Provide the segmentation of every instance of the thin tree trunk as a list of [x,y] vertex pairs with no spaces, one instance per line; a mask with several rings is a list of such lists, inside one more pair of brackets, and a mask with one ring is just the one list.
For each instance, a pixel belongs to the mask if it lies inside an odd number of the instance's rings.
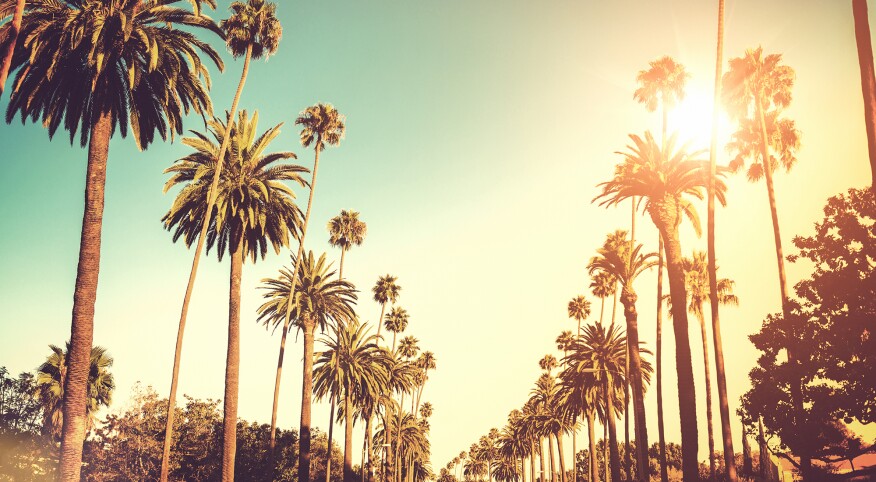
[[742,439],[742,455],[743,457],[742,474],[746,476],[750,476],[753,475],[752,465],[752,461],[751,448],[749,443],[747,434],[743,428]]
[[608,433],[608,429],[607,420],[603,421],[603,456],[604,470],[605,478],[606,482],[611,482],[610,472],[609,453]]
[[709,363],[708,339],[706,329],[704,315],[700,312],[697,316],[701,330],[703,352],[705,381],[706,409],[709,452],[709,461],[710,471],[709,480],[714,481],[716,468],[714,440],[712,405],[711,378]]
[[587,413],[588,434],[589,440],[589,482],[599,482],[599,475],[597,455],[597,451],[595,429],[595,416],[594,412],[591,408]]
[[852,3],[857,50],[860,70],[864,108],[865,127],[868,141],[868,150],[871,168],[871,189],[876,190],[876,76],[874,76],[874,64],[868,16],[867,0],[853,0]]
[[[298,462],[298,482],[310,482],[310,447],[311,435],[310,431],[312,395],[312,383],[314,343],[313,337],[315,326],[305,328],[304,353],[301,413],[299,436],[300,436]],[[307,207],[295,264],[290,285],[290,301],[294,295],[301,260],[304,255],[304,245],[308,223],[311,213],[316,184],[320,151],[319,146],[320,140],[314,143],[314,164]],[[283,353],[283,347],[281,346],[275,385],[274,402],[273,408],[271,446],[274,445],[274,432],[276,428],[275,422],[278,403],[280,378],[282,369]],[[290,322],[292,303],[288,301],[284,323],[284,332],[288,330]]]
[[341,250],[341,255],[339,269],[339,280],[343,280],[343,273],[345,254],[347,250],[343,248]]
[[605,402],[607,409],[606,417],[608,425],[609,439],[609,447],[610,459],[609,463],[610,467],[611,481],[620,482],[621,478],[620,471],[620,457],[618,451],[617,436],[613,398],[607,376],[603,380],[603,389],[605,396]]
[[302,374],[302,395],[299,440],[299,454],[298,481],[305,482],[310,482],[311,442],[311,414],[313,383],[314,341],[315,322],[306,319],[304,329],[304,346]]
[[[711,317],[716,369],[716,380],[719,398],[719,409],[721,418],[722,440],[725,462],[725,471],[728,482],[736,482],[737,478],[731,426],[729,404],[727,390],[720,325],[716,268],[715,231],[715,195],[716,155],[718,140],[718,132],[719,110],[714,108],[713,113],[710,152],[710,173],[709,180],[707,241],[708,245],[708,263],[710,294]],[[721,96],[721,85],[723,54],[724,12],[724,0],[718,0],[718,21],[716,67],[713,104],[718,106]]]
[[[625,473],[628,481],[633,479],[632,468],[632,457],[629,433],[630,419],[629,415],[630,387],[630,359],[631,353],[629,331],[629,322],[626,330],[628,330],[627,345],[625,360],[624,397],[624,420],[625,452],[624,457]],[[631,254],[634,250],[635,244],[636,212],[636,196],[631,197],[631,222],[630,241],[629,248]],[[630,254],[629,265],[631,268],[635,260]],[[638,424],[639,420],[637,418],[636,423],[636,432],[638,435]],[[627,309],[624,305],[625,317]],[[623,290],[621,296],[623,305]],[[639,350],[636,344],[635,351]]]
[[70,345],[63,401],[63,419],[60,461],[60,481],[78,482],[80,478],[83,446],[86,434],[87,421],[86,410],[88,377],[90,369],[90,356],[93,339],[93,325],[99,273],[102,222],[108,150],[112,129],[111,115],[107,112],[101,112],[92,127],[89,145],[84,207],[77,272],[73,302]]
[[544,445],[543,437],[539,437],[539,460],[540,478],[541,482],[546,482],[546,473],[545,460]]
[[377,333],[377,337],[379,338],[380,337],[381,327],[382,327],[385,310],[386,303],[382,303],[381,306],[381,312],[380,317],[377,323],[378,328]]
[[657,295],[656,367],[657,414],[658,420],[658,431],[659,443],[658,460],[660,467],[661,482],[668,482],[668,472],[666,460],[665,440],[663,410],[662,373],[662,325],[663,277],[664,266],[663,247],[663,242],[662,238],[658,233],[658,272]]
[[530,482],[536,482],[535,471],[535,445],[531,443],[530,460]]
[[229,302],[229,318],[223,419],[223,445],[222,482],[232,482],[234,479],[239,383],[240,351],[240,303],[241,283],[244,248],[243,229],[236,245],[231,247],[231,260]]
[[617,293],[618,289],[617,287],[617,283],[615,283],[615,290],[613,294],[612,319],[612,326],[614,326],[616,317],[617,299]]
[[[187,315],[201,256],[217,194],[218,186],[231,136],[226,132],[221,142],[217,163],[207,197],[207,205],[194,255],[189,278],[181,310],[176,343],[170,391],[168,401],[160,478],[160,482],[168,482],[169,468],[170,449],[173,438],[173,426],[175,415],[175,406],[178,384],[184,333],[187,319]],[[227,121],[227,126],[231,125],[235,118],[239,102],[248,74],[252,53],[252,46],[247,46],[242,72]],[[271,447],[273,447],[273,431],[272,429]],[[285,339],[286,331],[284,327],[283,338]]]
[[393,462],[396,479],[401,482],[401,463],[400,459],[401,453],[401,440],[402,426],[404,398],[405,392],[401,391],[397,422],[397,434],[394,458]]
[[600,318],[600,322],[599,320],[600,325],[602,324],[603,320],[605,300],[605,297],[600,297],[601,301]]
[[327,442],[326,471],[326,482],[330,482],[332,446],[333,438],[333,430],[335,423],[336,398],[334,394],[330,394],[331,399],[330,408],[330,416],[328,425]]
[[573,418],[572,446],[573,457],[572,460],[573,465],[572,478],[572,482],[577,482],[577,432],[578,427],[577,418],[578,415],[577,412]]
[[374,449],[373,448],[372,434],[373,428],[373,411],[367,419],[365,431],[365,439],[363,443],[367,457],[367,465],[363,464],[366,469],[365,473],[362,477],[362,481],[369,482],[373,482],[374,479],[373,456]]
[[682,444],[682,461],[684,482],[690,482],[699,480],[698,443],[698,434],[696,414],[696,394],[693,374],[686,304],[686,292],[680,244],[677,229],[678,213],[671,201],[660,201],[658,206],[651,210],[652,219],[660,229],[663,238],[667,264],[673,315],[673,325],[676,342],[676,364]]
[[[345,432],[344,465],[344,482],[354,482],[355,478],[355,474],[352,467],[353,443],[353,409],[351,401],[352,394],[350,393],[349,386],[345,390],[345,399],[344,403],[345,415]],[[363,463],[364,466],[364,458]]]
[[558,480],[556,469],[555,450],[553,440],[550,435],[547,436],[549,456],[550,477],[552,482],[557,482]]
[[[647,480],[649,468],[648,441],[644,399],[644,388],[641,369],[641,356],[639,350],[639,341],[636,306],[637,296],[631,287],[623,290],[622,297],[627,325],[627,350],[629,366],[629,381],[632,385],[633,405],[635,424],[637,475],[639,480]],[[630,448],[627,446],[628,453],[627,457],[628,461],[630,457],[629,452]]]
[[557,441],[557,448],[559,465],[560,473],[560,482],[566,482],[566,475],[564,455],[563,450],[562,437],[560,432],[558,432],[554,435]]
[[759,447],[759,468],[761,477],[768,480],[769,478],[769,468],[770,462],[768,452],[768,450],[765,439],[762,418],[759,418],[758,423],[759,435],[758,439]]
[[13,14],[13,18],[10,27],[9,34],[6,40],[5,50],[3,54],[2,64],[0,64],[0,97],[5,92],[5,84],[7,80],[11,65],[12,60],[20,31],[25,4],[25,0],[18,0]]

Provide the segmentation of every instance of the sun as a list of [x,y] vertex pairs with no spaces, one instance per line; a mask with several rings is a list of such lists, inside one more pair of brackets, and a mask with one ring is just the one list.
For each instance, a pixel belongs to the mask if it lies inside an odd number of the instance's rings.
[[[691,149],[708,149],[710,145],[713,107],[713,92],[709,89],[698,87],[692,87],[687,92],[684,99],[673,109],[668,112],[668,136],[675,132],[678,134],[677,142],[681,143],[690,142]],[[723,145],[729,136],[730,130],[730,123],[723,111],[719,112],[718,130],[719,146]]]

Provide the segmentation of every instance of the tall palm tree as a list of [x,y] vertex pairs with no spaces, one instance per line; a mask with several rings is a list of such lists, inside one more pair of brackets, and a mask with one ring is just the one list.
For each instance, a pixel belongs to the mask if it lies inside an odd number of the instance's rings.
[[[613,180],[600,184],[602,191],[596,198],[602,200],[601,205],[614,205],[633,196],[641,197],[652,220],[660,232],[663,240],[667,261],[671,295],[673,302],[673,324],[676,341],[676,368],[678,375],[678,390],[682,440],[683,469],[685,481],[696,480],[698,476],[696,401],[686,311],[683,307],[686,297],[680,244],[678,230],[683,215],[691,220],[695,230],[699,233],[699,219],[689,197],[703,198],[703,190],[708,184],[708,163],[698,160],[684,147],[676,150],[674,136],[667,141],[665,149],[661,149],[648,131],[643,139],[635,134],[630,136],[633,142],[625,153],[623,162],[618,165]],[[716,180],[716,197],[723,205],[726,185]]]
[[[280,133],[281,123],[258,135],[258,112],[250,117],[246,110],[240,110],[237,121],[227,125],[219,119],[210,121],[210,134],[194,133],[195,137],[184,138],[183,142],[196,150],[164,171],[173,175],[165,185],[165,192],[176,185],[185,185],[162,220],[166,229],[173,230],[173,242],[182,237],[189,248],[204,230],[202,225],[210,208],[208,199],[214,194],[216,215],[210,218],[206,231],[207,251],[215,245],[220,262],[227,249],[231,261],[229,301],[229,321],[224,404],[223,459],[223,480],[234,480],[240,352],[240,286],[244,259],[248,256],[254,264],[259,256],[264,259],[269,241],[276,253],[289,244],[301,224],[301,213],[294,201],[295,194],[283,181],[291,181],[306,184],[300,174],[307,170],[299,165],[286,164],[274,165],[278,161],[296,158],[293,152],[266,153],[266,149]],[[215,190],[208,181],[223,163],[225,167]],[[223,142],[231,145],[223,158],[220,146]]]
[[422,373],[422,380],[418,387],[416,399],[415,412],[419,411],[422,394],[425,386],[425,382],[428,381],[428,371],[437,369],[437,362],[434,353],[430,351],[423,351],[420,355],[416,362],[417,367]]
[[409,320],[409,314],[404,308],[398,307],[393,307],[384,319],[384,324],[387,330],[388,331],[393,333],[393,339],[391,351],[395,352],[396,346],[396,340],[397,334],[406,330]]
[[[332,278],[336,275],[323,252],[317,260],[311,250],[300,262],[293,255],[291,263],[299,268],[293,277],[293,271],[286,268],[281,269],[279,278],[262,279],[263,297],[267,300],[258,309],[258,320],[267,326],[272,324],[274,329],[290,320],[304,334],[303,359],[308,375],[304,380],[303,394],[309,400],[312,395],[313,386],[314,338],[315,330],[318,326],[322,332],[328,327],[341,323],[348,323],[355,319],[354,305],[357,299],[355,287],[347,281]],[[308,436],[310,415],[308,402]],[[309,469],[305,480],[309,480]],[[308,453],[308,466],[310,458]]]
[[18,53],[13,55],[10,72],[18,70],[12,86],[6,117],[7,124],[18,114],[23,121],[40,119],[52,137],[61,125],[69,132],[71,144],[78,133],[81,147],[89,146],[85,188],[85,202],[72,314],[70,363],[65,384],[64,415],[60,462],[60,481],[79,481],[86,420],[87,383],[99,269],[106,172],[110,138],[117,128],[123,137],[131,130],[139,149],[145,149],[154,141],[156,133],[163,139],[183,133],[182,117],[191,111],[203,115],[212,115],[212,106],[208,95],[209,75],[199,55],[206,55],[221,71],[223,64],[217,52],[182,25],[223,35],[221,29],[211,20],[173,6],[174,0],[146,3],[121,0],[90,0],[86,1],[38,1],[22,23]]
[[553,370],[557,368],[558,364],[556,357],[551,354],[546,354],[543,358],[539,360],[539,366],[546,374],[550,375]]
[[[56,440],[60,438],[63,424],[63,412],[62,407],[65,388],[65,381],[68,364],[70,345],[68,342],[65,349],[50,344],[51,353],[43,364],[38,367],[35,380],[37,390],[36,395],[40,402],[44,419],[43,427],[44,433],[49,434]],[[102,346],[94,346],[91,350],[88,383],[88,395],[86,407],[86,414],[87,432],[94,427],[97,412],[102,408],[110,405],[115,387],[114,378],[109,369],[113,363],[113,359]]]
[[[302,146],[306,148],[314,145],[314,163],[310,186],[311,190],[305,217],[305,224],[299,244],[299,253],[303,252],[303,245],[306,234],[306,225],[309,220],[316,184],[320,153],[325,149],[326,145],[337,146],[345,134],[345,118],[332,105],[319,103],[304,109],[294,123],[301,126],[300,139]],[[298,473],[300,482],[309,482],[310,464],[312,376],[312,360],[313,346],[312,325],[304,328],[305,357],[302,369],[302,398],[299,437]],[[275,400],[278,399],[280,378],[282,365],[282,358],[284,350],[282,337],[275,387]],[[290,304],[287,308],[285,327],[290,323],[291,311]],[[278,403],[274,402],[274,413]],[[303,258],[300,254],[295,259]],[[306,335],[309,330],[310,336]]]
[[[564,370],[559,374],[561,403],[567,411],[576,415],[583,412],[587,421],[589,442],[588,481],[599,482],[599,474],[597,468],[597,455],[595,431],[595,419],[599,403],[600,385],[592,372],[578,373],[577,366],[572,366],[567,353],[563,360]],[[574,350],[576,346],[574,338],[568,350]],[[573,472],[577,478],[577,467]],[[577,454],[577,450],[573,449],[573,454]]]
[[374,301],[381,305],[381,313],[377,323],[378,327],[377,336],[380,336],[380,331],[384,319],[385,309],[388,302],[395,304],[398,298],[401,287],[397,282],[397,277],[387,274],[379,278],[372,289],[373,297]]
[[581,330],[581,322],[589,316],[591,311],[591,303],[582,294],[574,298],[568,303],[568,307],[567,309],[569,317],[577,321],[577,330],[575,336],[580,336]]
[[[685,274],[685,285],[688,297],[687,310],[697,318],[701,329],[704,359],[707,425],[708,435],[710,470],[710,480],[715,480],[716,465],[712,417],[712,398],[708,343],[703,306],[710,298],[709,273],[706,253],[696,250],[691,258],[684,258],[682,263]],[[738,299],[733,293],[732,289],[734,282],[726,277],[717,281],[718,288],[717,297],[719,303],[726,304],[738,305]],[[668,302],[671,310],[671,298]]]
[[876,190],[876,75],[874,75],[874,62],[868,15],[867,0],[853,0],[852,5],[857,51],[858,56],[863,96],[865,128],[867,134],[869,159],[870,159],[872,180],[871,189]]
[[[719,396],[719,408],[721,416],[722,439],[724,452],[726,476],[729,482],[737,482],[737,474],[730,419],[729,403],[726,385],[726,380],[720,324],[717,278],[715,221],[715,180],[717,173],[717,155],[719,112],[718,106],[721,98],[721,82],[723,66],[724,0],[718,0],[717,48],[712,117],[709,165],[709,177],[707,207],[708,212],[707,225],[707,243],[711,317],[716,369],[716,379]],[[662,431],[661,434],[661,482],[668,482],[666,467],[665,447],[662,442]],[[660,302],[661,292],[658,296],[658,307]],[[658,388],[661,382],[658,375]],[[658,401],[662,404],[662,395]]]
[[330,235],[329,243],[333,246],[341,249],[341,255],[339,271],[339,277],[343,278],[343,270],[345,253],[350,250],[352,246],[361,246],[367,232],[367,225],[359,219],[359,212],[353,211],[342,210],[341,213],[330,220],[327,227]]
[[26,0],[5,0],[0,5],[0,19],[6,18],[10,15],[9,11],[12,10],[12,21],[0,27],[0,38],[3,38],[2,51],[2,60],[0,60],[0,97],[5,90],[6,81],[12,64],[12,60],[20,31],[25,8]]
[[616,293],[616,282],[610,274],[605,272],[597,272],[592,278],[592,280],[589,286],[593,295],[601,300],[600,316],[599,321],[600,325],[603,322],[605,298]]
[[[565,358],[576,337],[570,330],[564,330],[555,340],[558,350],[562,351],[564,357],[560,364],[565,365]],[[577,452],[577,427],[578,429],[577,417],[580,411],[568,409],[567,405],[562,405],[563,409],[572,416],[572,451],[573,457]],[[573,304],[579,299],[586,302],[582,295],[568,304],[571,312]],[[577,470],[573,470],[573,482],[577,482]],[[580,322],[577,336],[580,336]],[[587,312],[589,315],[589,303],[588,301]]]
[[[691,78],[683,66],[667,55],[650,63],[650,69],[641,71],[637,77],[638,88],[634,94],[634,99],[638,102],[644,104],[649,112],[654,112],[660,105],[662,116],[662,125],[661,146],[665,146],[668,121],[668,111],[684,99],[686,83]],[[663,244],[662,240],[658,235],[658,257],[657,318],[656,322],[657,330],[656,340],[657,374],[658,429],[660,453],[661,481],[666,482],[668,478],[666,470],[662,394],[662,332]]]
[[[238,103],[247,78],[251,59],[266,58],[276,52],[282,33],[282,28],[275,14],[276,5],[259,0],[248,0],[247,3],[233,2],[230,7],[232,15],[221,23],[227,45],[234,58],[244,57],[243,70],[226,121],[230,125],[237,114]],[[173,436],[174,410],[177,391],[182,347],[187,315],[207,231],[213,213],[224,163],[220,162],[213,171],[212,182],[206,196],[206,206],[199,236],[182,305],[178,328],[167,413],[160,478],[160,482],[166,482],[168,478],[170,451]],[[222,141],[216,159],[224,159],[230,142],[230,136],[225,136]],[[195,14],[200,18],[200,2],[194,1]]]
[[[419,350],[419,340],[412,336],[406,336],[400,340],[397,353],[405,362],[410,363],[413,358],[416,357]],[[402,469],[401,462],[403,458],[401,440],[401,432],[404,428],[403,424],[398,427],[396,443],[396,453],[394,461],[395,465],[395,472],[399,482],[401,482]],[[412,392],[417,383],[415,381],[408,389],[400,392],[398,420],[403,420],[403,416],[404,396],[408,391]],[[412,380],[415,378],[416,368],[412,367],[413,369],[411,375]],[[403,325],[407,325],[407,319]],[[416,414],[411,414],[414,418]]]
[[627,330],[626,340],[628,344],[629,362],[628,378],[632,387],[634,410],[637,466],[639,478],[646,478],[649,467],[647,432],[644,405],[644,388],[642,377],[641,359],[639,354],[638,318],[636,306],[637,296],[633,287],[634,281],[640,274],[656,265],[656,253],[641,253],[642,244],[638,244],[631,252],[628,243],[612,243],[608,240],[602,248],[598,249],[597,256],[592,259],[588,266],[590,273],[607,272],[620,281],[622,287],[621,302],[624,308]]
[[368,324],[361,324],[355,320],[345,323],[340,323],[334,327],[334,337],[326,337],[322,340],[327,349],[320,353],[314,367],[315,393],[342,397],[345,428],[344,459],[344,482],[351,482],[355,479],[352,467],[352,437],[354,406],[360,399],[373,396],[381,391],[383,385],[387,384],[391,368],[388,354],[377,345],[378,337],[368,334]]

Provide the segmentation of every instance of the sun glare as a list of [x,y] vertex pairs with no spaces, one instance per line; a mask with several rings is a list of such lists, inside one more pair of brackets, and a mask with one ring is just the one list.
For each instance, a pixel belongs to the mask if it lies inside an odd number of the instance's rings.
[[[668,133],[678,132],[678,142],[691,142],[691,149],[706,149],[710,147],[713,97],[711,90],[696,87],[689,89],[683,101],[668,113]],[[719,147],[725,143],[730,133],[730,123],[723,111],[719,115],[718,137]]]

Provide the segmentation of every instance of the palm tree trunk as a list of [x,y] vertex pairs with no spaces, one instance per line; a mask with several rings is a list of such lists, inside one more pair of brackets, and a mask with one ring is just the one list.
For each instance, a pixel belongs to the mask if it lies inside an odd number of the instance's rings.
[[539,458],[540,480],[542,482],[546,482],[546,470],[545,463],[544,442],[543,437],[539,437]]
[[382,327],[385,310],[386,303],[382,303],[381,306],[381,312],[380,317],[377,323],[378,328],[377,333],[377,337],[379,338],[380,337],[381,327]]
[[[774,238],[778,269],[782,309],[784,319],[790,319],[791,313],[787,290],[783,251],[779,226],[771,167],[769,162],[768,139],[763,109],[760,99],[756,97],[755,101],[761,129],[761,152],[763,169],[766,181]],[[792,380],[790,387],[793,408],[797,426],[804,426],[806,422],[802,394],[802,381],[796,383]],[[796,454],[800,459],[801,471],[805,480],[809,475],[808,470],[811,465],[811,456],[807,450],[802,449]],[[798,365],[792,350],[787,349],[788,363],[793,366]],[[795,373],[801,373],[798,369]]]
[[698,455],[698,434],[696,412],[696,395],[693,374],[686,304],[686,293],[680,243],[677,228],[679,214],[672,200],[661,200],[656,203],[652,201],[651,215],[663,238],[667,264],[673,315],[673,326],[676,342],[676,364],[682,443],[682,461],[684,482],[697,481],[699,468]]
[[602,324],[603,320],[604,311],[605,297],[600,297],[601,301],[600,318],[599,323]]
[[366,470],[360,479],[364,482],[373,482],[374,476],[373,463],[372,458],[374,449],[373,448],[372,434],[373,428],[373,410],[367,419],[365,431],[365,438],[363,444],[367,458],[367,465],[363,462],[363,466]]
[[341,255],[339,269],[339,280],[343,280],[343,273],[345,254],[347,250],[343,248],[341,250]]
[[615,291],[613,294],[612,318],[612,326],[614,326],[616,317],[617,299],[617,283],[615,283]]
[[[639,480],[648,480],[649,462],[647,428],[644,401],[644,387],[642,378],[636,306],[637,296],[631,287],[624,290],[622,297],[627,325],[627,349],[629,368],[629,382],[632,386],[633,404],[635,427],[637,474]],[[627,460],[631,457],[629,445],[627,445]],[[628,476],[629,474],[629,462],[628,464]]]
[[236,245],[231,247],[231,261],[229,303],[229,319],[223,418],[223,449],[222,482],[232,482],[234,478],[234,472],[236,448],[237,412],[239,385],[240,349],[240,300],[243,257],[243,230]]
[[607,420],[603,422],[603,456],[604,470],[605,478],[606,482],[611,482],[610,471],[609,454],[608,433],[608,429]]
[[759,437],[758,436],[759,450],[759,470],[762,478],[768,480],[769,476],[769,470],[770,460],[764,434],[764,430],[762,418],[761,416],[758,421]]
[[659,449],[658,454],[660,469],[661,482],[668,482],[668,472],[666,458],[663,412],[662,377],[662,321],[663,281],[664,262],[663,251],[663,242],[662,238],[658,233],[658,274],[657,293],[656,346],[656,380],[657,406]]
[[589,478],[588,482],[599,482],[599,474],[597,457],[597,453],[595,429],[595,416],[594,411],[591,409],[587,411],[587,418],[589,442]]
[[709,362],[708,339],[706,330],[705,319],[701,310],[697,315],[701,330],[703,350],[705,381],[706,407],[707,425],[709,452],[709,466],[710,464],[709,480],[714,481],[716,476],[715,472],[716,468],[714,440],[712,405],[711,378],[709,366]]
[[299,439],[299,454],[298,481],[305,482],[310,482],[311,442],[311,414],[313,383],[314,345],[315,322],[306,319],[304,325],[304,346],[302,376],[302,394]]
[[[354,482],[355,478],[355,474],[352,467],[353,443],[353,409],[351,401],[352,395],[348,387],[345,391],[345,399],[344,404],[345,414],[345,437],[344,460],[344,482]],[[363,463],[364,466],[364,458]]]
[[[305,347],[303,373],[302,399],[299,436],[300,437],[298,461],[299,465],[298,476],[298,482],[310,482],[310,435],[313,360],[314,344],[313,336],[315,327],[307,327],[310,331],[309,336],[305,333],[304,341]],[[298,272],[304,252],[304,244],[313,202],[317,178],[319,158],[319,143],[317,142],[314,149],[315,153],[313,170],[309,196],[297,254],[290,285],[290,300],[294,295]],[[274,400],[272,412],[271,446],[272,450],[275,444],[276,414],[278,405],[280,381],[283,359],[285,337],[281,341],[281,345],[275,382]],[[284,321],[284,335],[288,330],[291,319],[291,309],[292,303],[287,303],[286,314]]]
[[556,469],[555,450],[553,440],[549,434],[546,438],[547,438],[548,444],[549,457],[550,478],[552,482],[557,482],[558,480]]
[[868,16],[867,0],[853,0],[852,3],[857,50],[860,70],[864,108],[864,115],[868,144],[868,150],[871,167],[871,189],[876,190],[876,76],[874,76],[874,64]]
[[402,426],[404,398],[405,391],[401,391],[397,420],[397,434],[394,459],[393,458],[394,466],[394,474],[398,482],[401,482],[401,465],[400,461],[401,449],[401,440]]
[[577,431],[578,426],[577,421],[577,412],[573,418],[572,446],[572,454],[573,456],[572,461],[573,465],[572,478],[572,482],[577,482]]
[[563,451],[562,438],[561,433],[557,431],[554,435],[557,441],[557,448],[559,465],[560,473],[560,478],[559,478],[561,482],[566,482],[566,475],[564,455]]
[[11,64],[21,26],[25,4],[25,0],[18,0],[14,12],[10,30],[6,40],[5,50],[3,56],[2,65],[0,65],[0,97],[5,90],[5,85],[11,66]]
[[534,443],[530,443],[530,482],[536,482],[535,461],[536,454],[535,447]]
[[742,455],[743,457],[742,474],[746,476],[750,476],[753,475],[752,466],[752,462],[751,449],[745,429],[743,427],[742,436]]
[[86,411],[88,378],[90,367],[90,355],[92,346],[94,313],[99,273],[101,235],[108,150],[112,129],[111,115],[107,112],[101,112],[93,125],[90,136],[86,178],[85,201],[81,232],[79,256],[73,303],[70,344],[63,402],[63,422],[60,461],[60,481],[79,482],[83,447],[86,433],[87,421]]
[[[629,375],[624,380],[624,454],[623,461],[626,480],[632,480],[632,458],[630,442],[630,433],[629,400],[630,396],[629,389]],[[625,352],[625,373],[630,375],[630,351],[627,345]]]
[[[207,207],[196,247],[189,278],[181,310],[173,366],[170,393],[168,400],[168,404],[160,478],[160,482],[167,482],[169,473],[169,466],[170,448],[173,437],[173,426],[175,415],[175,405],[178,383],[182,347],[187,315],[206,235],[216,198],[220,176],[223,169],[224,162],[217,162],[207,199]],[[252,53],[252,46],[248,46],[245,55],[242,73],[232,103],[231,110],[228,116],[227,125],[231,125],[235,118],[238,105],[248,74]],[[218,159],[224,160],[229,144],[231,136],[226,134],[222,138]],[[272,428],[271,446],[273,449],[274,432]],[[286,329],[284,326],[283,335],[285,340]]]
[[610,466],[611,482],[621,482],[620,467],[620,457],[618,452],[617,435],[613,398],[610,387],[607,375],[603,380],[603,391],[605,395],[606,417],[608,425],[609,439]]
[[392,350],[391,350],[394,354],[396,345],[396,340],[397,332],[393,331],[393,337]]
[[326,482],[330,482],[332,454],[333,430],[335,423],[334,424],[335,417],[336,399],[334,394],[330,394],[331,399],[330,408],[330,416],[328,424],[327,443],[326,470]]
[[[720,325],[716,268],[715,233],[715,195],[716,155],[718,140],[719,109],[713,109],[710,155],[710,172],[709,181],[707,235],[711,317],[716,369],[716,379],[718,391],[726,475],[728,482],[736,482],[737,478],[729,409]],[[723,54],[724,0],[718,0],[718,24],[716,66],[713,105],[718,105],[721,97],[721,85]]]

